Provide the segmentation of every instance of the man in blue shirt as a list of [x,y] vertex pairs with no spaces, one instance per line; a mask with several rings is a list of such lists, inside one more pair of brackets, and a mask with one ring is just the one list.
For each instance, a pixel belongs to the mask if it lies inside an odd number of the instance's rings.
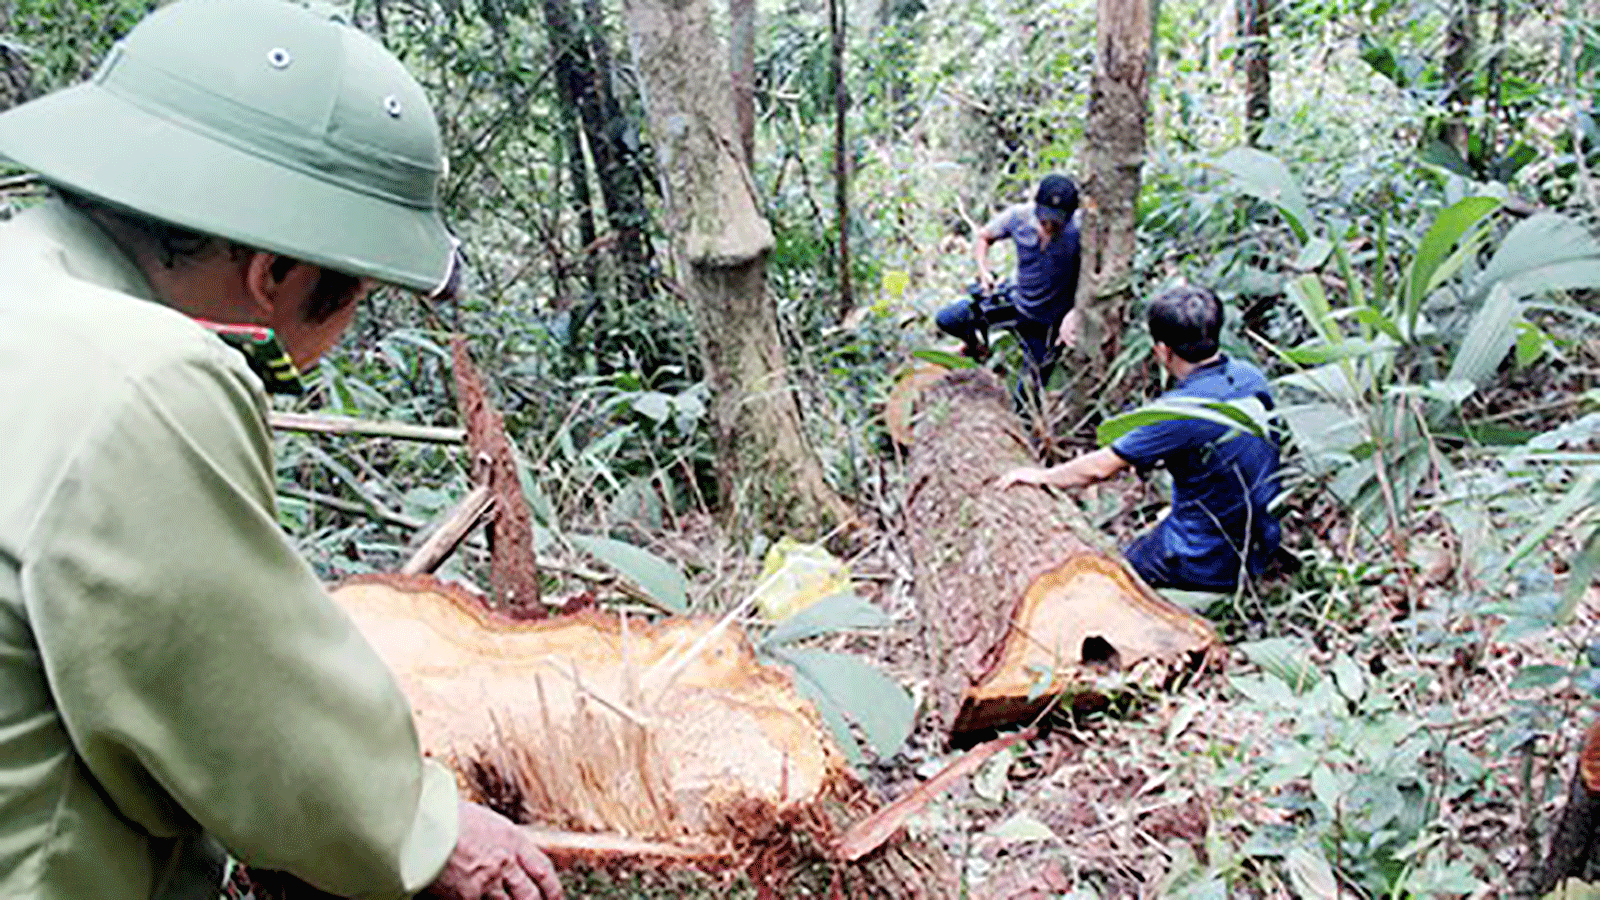
[[[1135,541],[1125,552],[1130,564],[1153,587],[1232,592],[1240,582],[1241,570],[1257,576],[1280,545],[1280,526],[1268,508],[1278,491],[1279,449],[1274,441],[1214,422],[1195,418],[1175,418],[1138,427],[1107,446],[1052,468],[1024,467],[1009,471],[997,481],[1001,489],[1016,483],[1078,487],[1106,479],[1131,466],[1143,471],[1164,463],[1173,479],[1171,512],[1150,532]],[[1249,363],[1230,359],[1218,351],[1223,309],[1213,292],[1199,287],[1180,287],[1161,294],[1149,306],[1148,319],[1156,361],[1178,381],[1161,401],[1240,401],[1254,398],[1266,411],[1274,408],[1270,389],[1261,372]]]
[[[1014,331],[1025,352],[1030,380],[1042,386],[1054,365],[1055,344],[1074,345],[1077,327],[1074,305],[1080,267],[1080,234],[1071,220],[1079,202],[1076,184],[1065,175],[1053,174],[1041,180],[1033,202],[1015,204],[1000,212],[977,232],[973,252],[978,269],[977,287],[982,297],[951,304],[937,313],[937,327],[963,341],[965,354],[979,359],[987,353],[986,337],[989,327],[1008,327]],[[1016,276],[1014,285],[1003,285],[997,292],[988,261],[988,249],[995,241],[1011,239],[1016,251]]]

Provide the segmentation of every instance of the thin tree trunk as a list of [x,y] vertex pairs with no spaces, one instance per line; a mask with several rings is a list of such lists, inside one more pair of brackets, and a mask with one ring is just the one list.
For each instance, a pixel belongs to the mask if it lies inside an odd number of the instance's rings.
[[626,14],[664,188],[669,233],[674,235],[680,277],[694,315],[712,400],[723,510],[737,523],[744,516],[797,528],[821,530],[850,516],[847,507],[828,485],[820,463],[803,436],[799,404],[790,387],[774,304],[766,291],[765,264],[774,242],[770,226],[759,210],[751,178],[738,143],[729,77],[712,28],[707,0],[627,0]]
[[1466,114],[1473,96],[1471,84],[1472,66],[1478,43],[1477,26],[1478,0],[1453,0],[1446,31],[1443,76],[1448,89],[1446,100],[1447,114],[1436,126],[1436,137],[1453,148],[1474,172],[1480,170],[1483,160],[1471,152],[1470,131],[1466,121]]
[[755,70],[754,65],[754,54],[756,9],[754,0],[728,0],[728,12],[730,24],[729,53],[735,115],[746,168],[754,169],[754,126],[755,122],[754,91]]
[[1252,146],[1258,145],[1265,123],[1271,116],[1271,54],[1270,29],[1275,0],[1243,0],[1240,9],[1245,19],[1243,30],[1243,59],[1246,77],[1246,130],[1248,143]]
[[[644,229],[648,220],[643,179],[636,157],[627,147],[620,130],[627,124],[609,89],[609,58],[600,21],[579,22],[570,0],[543,0],[542,7],[554,62],[558,92],[564,104],[576,111],[605,203],[608,222],[616,237],[617,254],[625,295],[646,303],[653,294],[654,285],[649,273],[649,251]],[[571,337],[576,342],[581,326],[598,302],[598,294],[575,316]],[[593,249],[594,237],[585,240],[585,247]],[[600,13],[585,9],[591,20]]]
[[1489,64],[1485,95],[1487,104],[1481,139],[1482,152],[1485,159],[1493,161],[1499,158],[1498,135],[1498,121],[1502,105],[1502,85],[1507,15],[1507,0],[1496,0],[1493,42],[1494,48]]
[[1097,48],[1084,138],[1086,175],[1083,186],[1082,259],[1077,305],[1083,312],[1085,345],[1103,361],[1116,357],[1131,295],[1129,279],[1136,243],[1135,208],[1141,185],[1141,170],[1145,155],[1149,84],[1154,62],[1154,28],[1160,0],[1099,0]]
[[841,321],[848,315],[854,306],[851,276],[851,259],[849,233],[849,203],[850,161],[846,144],[846,116],[850,103],[844,76],[844,62],[847,32],[846,0],[828,0],[832,41],[831,72],[834,97],[834,164],[836,223],[838,234],[838,283]]

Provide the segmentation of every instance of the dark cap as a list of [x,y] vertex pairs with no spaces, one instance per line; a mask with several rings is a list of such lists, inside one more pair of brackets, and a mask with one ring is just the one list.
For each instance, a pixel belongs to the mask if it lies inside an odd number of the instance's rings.
[[1035,214],[1042,219],[1053,219],[1057,221],[1064,221],[1070,217],[1078,206],[1078,192],[1077,187],[1070,177],[1058,174],[1051,174],[1042,179],[1035,196]]

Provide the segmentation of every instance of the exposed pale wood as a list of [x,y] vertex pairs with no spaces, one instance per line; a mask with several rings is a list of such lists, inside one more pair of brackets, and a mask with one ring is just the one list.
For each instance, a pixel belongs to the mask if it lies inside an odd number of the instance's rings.
[[[743,828],[818,804],[848,780],[847,768],[809,703],[802,699],[785,673],[759,664],[748,641],[735,626],[702,643],[714,622],[682,619],[648,625],[594,612],[540,621],[516,621],[485,609],[473,598],[431,578],[383,576],[346,582],[332,594],[393,671],[412,705],[424,751],[450,763],[479,798],[537,827],[616,834],[640,840],[703,848],[711,856],[738,852]],[[655,683],[651,668],[698,645],[702,648],[676,670],[669,685]]]
[[1218,643],[1206,621],[1160,597],[1133,574],[1115,548],[1086,524],[1075,502],[1043,488],[1021,485],[998,491],[993,482],[1012,466],[1036,464],[1005,390],[990,372],[962,369],[925,388],[919,399],[909,460],[907,525],[929,659],[938,661],[930,687],[930,712],[959,742],[990,727],[1026,723],[1059,696],[1083,691],[1082,680],[1108,670],[1147,672],[1158,683],[1167,672],[1201,662]]
[[464,428],[428,426],[399,422],[366,420],[342,416],[274,411],[269,413],[269,425],[278,430],[339,435],[355,435],[392,438],[412,441],[450,444],[463,442],[467,434]]
[[489,513],[493,505],[493,497],[488,485],[480,484],[457,502],[441,519],[414,553],[400,569],[401,574],[412,575],[432,573],[438,569],[468,535]]

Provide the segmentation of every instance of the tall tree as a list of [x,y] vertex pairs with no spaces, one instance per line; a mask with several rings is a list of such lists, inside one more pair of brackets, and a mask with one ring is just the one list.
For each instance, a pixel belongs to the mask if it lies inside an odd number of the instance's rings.
[[1242,58],[1246,79],[1246,130],[1248,143],[1252,146],[1258,145],[1264,125],[1271,113],[1271,58],[1270,27],[1277,0],[1240,0]]
[[[586,19],[580,22],[570,0],[543,0],[542,11],[552,52],[555,81],[563,104],[577,112],[615,239],[624,296],[646,303],[655,291],[650,271],[650,248],[645,229],[648,222],[643,167],[620,131],[627,123],[610,88],[610,58],[598,9],[586,10]],[[599,301],[598,296],[575,316],[571,336],[576,341],[583,322]],[[578,197],[586,203],[588,190],[585,182]],[[589,238],[584,252],[593,252],[593,238]],[[573,163],[581,168],[581,157]]]
[[1153,64],[1154,27],[1160,0],[1099,0],[1097,45],[1084,138],[1085,179],[1083,184],[1082,267],[1076,304],[1083,310],[1084,347],[1106,359],[1116,357],[1121,328],[1108,326],[1124,321],[1131,294],[1128,281],[1136,243],[1135,211],[1145,154],[1149,85]]
[[849,232],[849,199],[850,161],[846,144],[846,118],[850,103],[844,77],[845,70],[844,63],[847,31],[846,0],[828,0],[832,44],[831,51],[831,76],[834,104],[834,176],[836,223],[838,231],[838,284],[841,320],[848,315],[854,305],[851,277],[851,262]]
[[767,516],[792,526],[818,528],[849,517],[848,508],[827,483],[822,467],[803,434],[799,405],[789,383],[775,306],[766,290],[766,258],[774,243],[771,227],[759,210],[755,190],[737,135],[730,77],[712,27],[707,0],[626,0],[626,16],[663,184],[669,233],[673,234],[680,279],[694,313],[707,378],[711,388],[723,508],[730,513]]
[[755,58],[754,52],[756,7],[755,0],[728,0],[728,12],[730,24],[729,55],[735,113],[740,141],[746,166],[750,168],[754,167],[754,134],[755,112],[754,100]]

